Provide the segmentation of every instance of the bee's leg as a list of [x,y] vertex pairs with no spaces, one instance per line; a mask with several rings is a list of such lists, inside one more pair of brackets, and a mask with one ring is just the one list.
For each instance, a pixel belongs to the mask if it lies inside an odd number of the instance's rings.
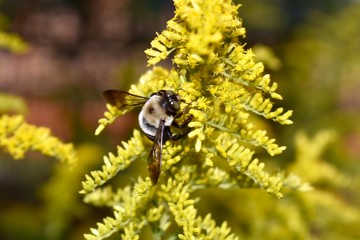
[[173,140],[177,140],[187,135],[191,130],[191,128],[188,128],[184,131],[182,133],[176,134],[173,135],[170,130],[170,128],[169,128],[165,129],[166,140],[167,139],[169,139],[175,141]]
[[180,124],[175,121],[172,122],[172,126],[173,126],[177,128],[182,128],[187,127],[187,126],[191,121],[193,117],[193,115],[189,115],[186,120],[182,123]]

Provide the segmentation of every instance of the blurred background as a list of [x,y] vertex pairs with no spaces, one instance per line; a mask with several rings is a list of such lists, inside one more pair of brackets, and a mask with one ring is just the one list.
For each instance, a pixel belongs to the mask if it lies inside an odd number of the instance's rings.
[[[83,204],[78,194],[84,174],[102,165],[102,154],[115,150],[116,144],[128,138],[136,125],[136,114],[127,114],[110,127],[100,136],[94,136],[98,119],[102,117],[105,107],[101,94],[104,90],[114,88],[126,90],[147,70],[144,50],[148,48],[152,39],[166,27],[166,21],[172,18],[174,9],[172,1],[154,0],[101,0],[0,0],[0,32],[18,33],[29,46],[27,51],[17,54],[0,48],[0,93],[12,94],[22,97],[26,104],[25,114],[27,122],[39,126],[49,127],[55,136],[66,142],[74,142],[81,158],[81,168],[73,176],[57,166],[56,161],[31,152],[24,161],[15,161],[5,154],[0,152],[0,239],[78,239],[106,215],[111,213],[106,209],[92,208]],[[259,61],[265,62],[266,70],[279,85],[279,92],[285,99],[278,105],[294,110],[293,125],[283,127],[269,122],[264,123],[271,134],[278,139],[279,144],[289,146],[285,153],[268,164],[292,170],[311,183],[348,207],[350,212],[358,211],[360,204],[359,190],[360,148],[360,2],[356,0],[325,0],[321,1],[299,0],[242,0],[239,14],[247,31],[246,48],[253,48]],[[236,233],[249,239],[267,235],[269,239],[278,239],[273,226],[287,219],[274,221],[266,227],[254,224],[249,212],[237,207],[238,216],[229,216],[233,207],[247,197],[244,193],[237,193],[239,198],[222,203],[235,195],[223,192],[215,194],[219,201],[202,204],[199,210],[201,214],[210,210],[218,221],[227,220]],[[350,220],[346,218],[338,228],[331,225],[339,213],[326,214],[330,223],[320,214],[315,216],[297,217],[304,220],[313,219],[306,230],[287,226],[289,232],[285,239],[303,239],[309,236],[313,239],[358,239],[357,216]],[[321,165],[312,176],[306,176],[295,163],[312,151],[318,151],[317,155],[309,155],[313,160],[332,167],[330,173],[323,178]],[[134,177],[133,170],[146,175],[146,167],[142,161],[123,174],[122,179]],[[67,192],[71,188],[72,196],[57,196],[55,188]],[[273,213],[269,210],[257,213],[266,220]],[[300,235],[303,230],[309,235]],[[261,197],[265,201],[271,196]],[[254,193],[255,202],[259,196]]]

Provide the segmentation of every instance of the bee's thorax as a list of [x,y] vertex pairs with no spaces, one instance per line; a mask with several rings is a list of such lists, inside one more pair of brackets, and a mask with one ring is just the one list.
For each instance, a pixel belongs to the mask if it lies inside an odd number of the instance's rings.
[[145,134],[152,136],[154,136],[156,132],[156,130],[159,126],[161,120],[164,120],[164,124],[165,126],[169,126],[173,123],[174,116],[168,114],[162,103],[163,99],[159,96],[158,95],[154,95],[150,97],[150,98],[144,105],[139,115],[139,123],[140,127]]

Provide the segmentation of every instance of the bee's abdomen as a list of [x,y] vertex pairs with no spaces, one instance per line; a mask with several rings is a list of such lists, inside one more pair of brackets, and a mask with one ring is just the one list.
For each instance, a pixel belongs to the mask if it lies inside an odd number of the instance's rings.
[[158,127],[158,126],[151,124],[145,119],[142,112],[140,112],[138,120],[139,120],[139,125],[142,131],[148,136],[155,136],[156,132],[156,130]]

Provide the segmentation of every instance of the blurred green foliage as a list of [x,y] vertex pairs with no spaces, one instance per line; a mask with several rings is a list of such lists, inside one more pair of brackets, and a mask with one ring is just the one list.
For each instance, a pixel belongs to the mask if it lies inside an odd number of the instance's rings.
[[[250,43],[274,44],[271,51],[261,56],[262,46],[258,57],[269,59],[269,65],[265,64],[272,73],[272,79],[279,83],[279,87],[288,109],[294,109],[294,125],[283,130],[272,126],[267,126],[274,135],[289,147],[280,165],[295,173],[314,187],[313,191],[305,193],[297,193],[289,192],[281,201],[255,189],[229,191],[211,189],[201,192],[196,192],[203,200],[196,204],[200,215],[204,216],[210,211],[217,222],[227,221],[233,232],[244,239],[359,239],[360,213],[359,149],[360,135],[360,80],[360,30],[358,23],[360,12],[360,3],[326,1],[318,3],[308,1],[297,1],[291,6],[280,1],[241,1],[240,14],[249,33]],[[30,169],[16,170],[21,169],[18,164],[12,165],[7,155],[0,155],[1,177],[5,179],[2,183],[13,182],[0,190],[0,239],[80,239],[89,228],[105,214],[100,210],[92,209],[84,204],[77,191],[81,189],[81,181],[85,173],[97,167],[107,146],[95,145],[83,142],[77,146],[79,161],[77,166],[70,170],[67,165],[57,163],[52,165],[51,175],[28,189],[16,187],[21,175],[24,181],[35,181],[25,173]],[[0,100],[0,113],[24,113],[26,108],[22,100],[2,93]],[[26,160],[35,159],[41,161],[31,161],[35,166],[46,165],[45,160],[37,155],[29,155]],[[142,172],[144,168],[136,165],[130,171]],[[17,45],[9,44],[8,38],[3,38],[7,49]],[[120,179],[128,179],[130,174],[126,174]],[[144,231],[142,236],[146,237],[148,232]]]

